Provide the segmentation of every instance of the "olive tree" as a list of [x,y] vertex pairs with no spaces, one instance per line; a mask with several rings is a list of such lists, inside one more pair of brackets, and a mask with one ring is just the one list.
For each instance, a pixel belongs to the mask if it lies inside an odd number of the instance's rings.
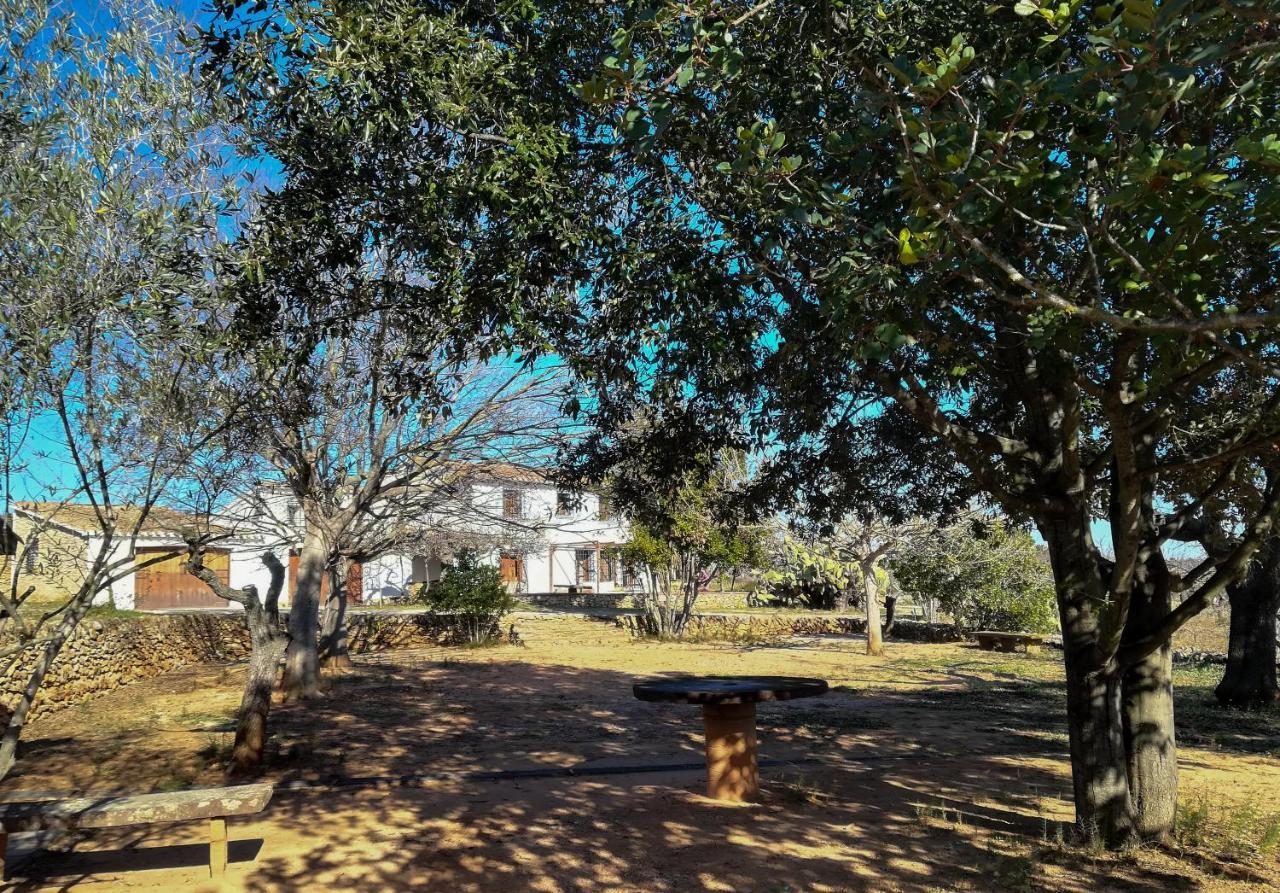
[[[0,775],[11,771],[27,716],[54,661],[92,605],[117,583],[160,555],[135,564],[133,545],[142,531],[161,527],[202,541],[209,530],[176,531],[167,510],[192,485],[187,472],[223,429],[227,418],[198,410],[199,396],[211,386],[198,378],[220,337],[221,305],[213,285],[216,260],[245,203],[226,150],[232,138],[221,109],[204,96],[182,22],[159,6],[141,0],[109,5],[111,28],[99,29],[46,3],[0,3],[0,203],[0,283],[0,350],[5,356],[5,500],[23,539],[2,592],[5,663],[19,666],[29,680],[9,712],[0,746]],[[86,544],[67,555],[58,590],[50,597],[38,585],[54,532],[69,523],[86,535]],[[10,502],[14,489],[26,494],[28,502]]]

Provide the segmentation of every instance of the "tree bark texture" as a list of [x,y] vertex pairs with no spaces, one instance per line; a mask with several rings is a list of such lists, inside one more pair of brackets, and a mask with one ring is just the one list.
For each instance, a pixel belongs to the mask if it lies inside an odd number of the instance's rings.
[[319,694],[318,619],[320,593],[328,558],[328,551],[318,530],[309,520],[298,564],[298,577],[288,618],[289,641],[285,656],[285,666],[281,684],[282,693],[286,700],[297,700],[313,697]]
[[1255,554],[1244,579],[1228,587],[1227,595],[1230,607],[1230,626],[1227,662],[1223,678],[1215,690],[1216,697],[1223,705],[1256,708],[1280,702],[1280,689],[1277,684],[1277,614],[1280,609],[1280,536],[1271,536]]
[[[1172,643],[1166,641],[1163,646],[1123,670],[1122,689],[1127,770],[1134,811],[1134,831],[1144,840],[1165,841],[1171,837],[1176,816],[1178,776],[1172,677]],[[1133,594],[1125,629],[1126,641],[1148,635],[1173,607],[1169,574],[1162,555],[1157,554],[1140,567],[1138,584]]]
[[873,565],[861,564],[860,569],[863,584],[866,606],[867,643],[866,654],[873,656],[882,656],[884,653],[883,636],[878,595],[878,589],[875,577],[875,569]]
[[339,559],[329,564],[330,583],[323,613],[319,649],[319,660],[324,670],[341,672],[351,667],[348,645],[347,612],[348,599],[347,584],[351,561]]
[[1081,510],[1079,515],[1042,526],[1053,566],[1063,639],[1070,749],[1077,828],[1084,837],[1117,846],[1132,838],[1134,823],[1133,801],[1130,792],[1122,704],[1122,679],[1117,667],[1100,654],[1101,615],[1107,594],[1089,535],[1087,514]]
[[270,552],[264,553],[263,561],[271,571],[272,580],[264,603],[257,601],[256,592],[250,593],[245,603],[246,619],[251,641],[251,658],[240,707],[238,711],[235,742],[229,773],[235,775],[254,774],[260,769],[264,758],[271,698],[286,642],[279,625],[278,602],[285,578],[285,566]]
[[[1102,647],[1106,622],[1118,622],[1105,614],[1115,605],[1089,534],[1087,512],[1041,526],[1053,561],[1064,647],[1069,731],[1077,825],[1083,837],[1117,847],[1133,839],[1162,840],[1172,834],[1178,781],[1171,673],[1171,646],[1167,644],[1126,667]],[[1169,611],[1171,594],[1167,569],[1158,555],[1141,567],[1124,621],[1124,639],[1142,639]]]

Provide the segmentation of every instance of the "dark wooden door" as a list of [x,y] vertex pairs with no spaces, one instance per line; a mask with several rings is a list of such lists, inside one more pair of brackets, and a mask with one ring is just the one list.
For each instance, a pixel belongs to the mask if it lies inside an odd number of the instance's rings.
[[[358,604],[362,602],[363,586],[362,564],[358,562],[353,562],[349,570],[347,578],[347,594],[350,603]],[[288,591],[291,601],[296,593],[299,565],[299,553],[291,551],[289,557],[288,571],[289,575]],[[326,599],[329,591],[329,575],[327,571],[322,578],[320,596],[321,603]]]
[[361,604],[363,596],[363,579],[362,564],[358,562],[352,562],[348,571],[346,585],[348,601],[351,604]]
[[500,557],[500,570],[502,583],[518,583],[524,576],[523,559],[515,555],[503,553]]
[[[135,553],[135,565],[141,565],[161,555],[168,555],[161,560],[135,571],[135,607],[139,610],[159,610],[201,608],[226,608],[230,603],[215,595],[205,583],[185,571],[186,552],[167,548],[138,548]],[[205,566],[214,571],[222,582],[229,584],[230,554],[224,550],[208,549],[204,558]]]

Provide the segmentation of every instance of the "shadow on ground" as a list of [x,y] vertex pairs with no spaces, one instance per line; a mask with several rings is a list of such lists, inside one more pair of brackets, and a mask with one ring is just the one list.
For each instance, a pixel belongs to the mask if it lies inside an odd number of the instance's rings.
[[[530,662],[516,648],[489,652],[405,652],[360,658],[353,673],[333,680],[323,700],[276,710],[270,779],[283,787],[260,820],[234,822],[230,888],[251,890],[616,891],[926,891],[947,890],[1178,891],[1202,888],[1178,863],[1061,859],[1055,846],[1069,786],[1058,684],[987,678],[960,665],[942,672],[904,669],[892,690],[874,690],[851,674],[827,697],[760,707],[761,756],[790,764],[766,769],[764,802],[746,807],[716,803],[701,796],[702,773],[686,768],[627,773],[626,768],[684,767],[701,761],[703,744],[697,707],[641,703],[631,697],[632,674],[615,669]],[[113,889],[194,889],[207,882],[200,826],[88,836],[73,853],[46,853],[19,866],[18,890],[98,884]],[[173,743],[133,728],[86,743],[60,734],[32,742],[42,768],[81,787],[158,788],[166,784],[161,754]],[[664,648],[646,654],[666,671],[706,669],[686,661],[716,657],[721,667],[765,673],[790,666],[809,675],[836,657],[753,650],[750,661],[724,661],[725,650]],[[195,697],[208,688],[199,677],[207,668],[175,677]],[[218,783],[215,760],[197,782]],[[475,773],[525,773],[479,781]],[[211,735],[197,722],[191,744]],[[212,700],[206,728],[219,728]]]

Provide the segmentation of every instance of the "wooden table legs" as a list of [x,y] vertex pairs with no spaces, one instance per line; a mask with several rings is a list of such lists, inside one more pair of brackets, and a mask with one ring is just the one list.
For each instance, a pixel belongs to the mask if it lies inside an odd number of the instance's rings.
[[757,741],[756,736],[756,705],[752,703],[737,704],[706,704],[703,709],[708,780],[707,795],[714,799],[737,802],[752,802],[758,798]]

